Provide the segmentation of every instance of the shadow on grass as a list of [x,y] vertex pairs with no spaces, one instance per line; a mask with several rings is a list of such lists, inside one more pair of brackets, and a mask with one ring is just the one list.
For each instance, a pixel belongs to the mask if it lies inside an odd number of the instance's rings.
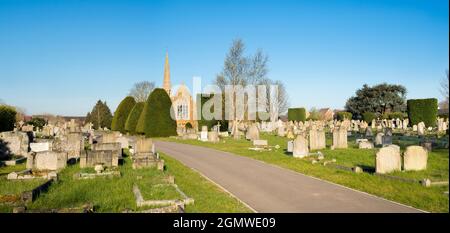
[[363,171],[370,174],[374,174],[376,170],[375,171],[375,167],[364,165],[358,164],[357,166],[361,168],[362,168]]

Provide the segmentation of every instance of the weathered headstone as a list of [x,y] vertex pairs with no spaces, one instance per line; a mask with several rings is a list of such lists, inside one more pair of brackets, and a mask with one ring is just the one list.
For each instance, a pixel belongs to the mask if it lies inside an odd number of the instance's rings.
[[32,160],[31,161],[26,163],[29,169],[30,168],[34,170],[53,170],[53,171],[62,169],[66,166],[68,157],[67,156],[67,152],[45,151],[41,151],[43,152],[37,152],[31,156],[27,158]]
[[[3,153],[7,153],[9,155],[4,155],[0,154],[0,158],[3,156],[8,156],[12,154],[15,155],[25,155],[28,153],[29,143],[29,138],[27,133],[23,132],[17,132],[9,131],[7,132],[1,132],[0,135],[0,139],[6,148],[3,148],[8,151],[4,151]],[[1,154],[2,152],[3,151],[0,151]]]
[[30,143],[30,148],[32,152],[38,152],[47,151],[51,151],[52,149],[52,143],[50,142],[37,142],[33,143]]
[[359,145],[359,149],[373,149],[374,147],[373,143],[368,141],[361,141],[360,143],[359,141],[358,147]]
[[208,136],[207,134],[208,139],[207,139],[209,142],[216,143],[220,141],[219,138],[218,132],[216,131],[212,131],[208,132]]
[[322,130],[318,130],[313,127],[309,132],[309,142],[310,150],[313,150],[324,149],[326,146],[325,132]]
[[390,128],[385,128],[385,132],[382,138],[382,144],[383,146],[387,146],[392,144],[392,129]]
[[382,132],[378,133],[377,134],[375,138],[375,145],[382,145],[383,143],[383,139],[384,133],[380,133]]
[[347,140],[347,131],[346,127],[340,126],[342,127],[336,128],[334,129],[333,134],[333,148],[335,149],[342,148],[346,148],[348,147]]
[[308,156],[309,151],[308,146],[308,142],[302,135],[298,135],[293,144],[293,157],[304,158],[302,157]]
[[418,135],[424,135],[425,133],[425,126],[424,122],[420,122],[417,126],[417,129]]
[[295,141],[291,140],[287,142],[287,152],[293,153],[291,152],[293,152],[294,142]]
[[389,173],[395,171],[400,171],[401,169],[401,157],[399,151],[398,151],[394,148],[387,146],[389,147],[384,147],[379,150],[376,155],[376,173],[384,174],[385,173]]
[[428,152],[422,147],[420,146],[408,146],[405,151],[404,154],[404,170],[413,170],[417,171],[420,170],[425,170],[427,167]]
[[90,151],[85,151],[81,154],[80,159],[80,166],[81,168],[90,167],[94,167],[97,165],[102,165],[106,167],[115,167],[119,165],[112,162],[115,160],[113,159],[114,155],[112,150],[88,150]]
[[121,157],[122,159],[122,151],[121,144],[117,142],[118,143],[101,143],[93,144],[92,146],[92,150],[97,151],[104,151],[108,150],[112,151],[113,155],[112,160],[113,158],[112,165],[113,166],[118,166],[118,162]]
[[253,141],[254,140],[258,140],[259,138],[259,130],[256,124],[252,124],[247,130],[246,135],[246,139],[249,140]]

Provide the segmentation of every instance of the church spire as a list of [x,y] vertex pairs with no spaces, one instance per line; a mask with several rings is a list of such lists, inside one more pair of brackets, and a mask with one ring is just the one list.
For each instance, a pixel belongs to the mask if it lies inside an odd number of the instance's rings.
[[168,52],[166,52],[166,55],[164,69],[164,75],[163,88],[165,89],[169,96],[170,96],[171,87],[170,80],[170,68],[169,63]]

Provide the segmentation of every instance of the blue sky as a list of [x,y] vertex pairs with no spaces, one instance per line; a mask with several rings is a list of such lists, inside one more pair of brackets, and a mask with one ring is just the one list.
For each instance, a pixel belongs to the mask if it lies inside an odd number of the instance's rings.
[[204,84],[210,84],[221,70],[226,53],[234,38],[244,39],[249,54],[260,48],[269,55],[269,77],[285,82],[292,107],[322,107],[343,108],[346,100],[365,83],[372,85],[383,82],[405,85],[408,91],[408,98],[441,98],[439,87],[449,63],[449,6],[447,0],[369,1],[204,1],[46,1],[0,0],[0,99],[5,103],[25,108],[28,114],[49,113],[67,115],[85,115],[99,99],[106,100],[112,111],[127,94],[133,83],[144,80],[154,81],[158,87],[162,85],[165,51],[169,51],[172,84],[186,83],[189,87],[193,76],[201,76]]

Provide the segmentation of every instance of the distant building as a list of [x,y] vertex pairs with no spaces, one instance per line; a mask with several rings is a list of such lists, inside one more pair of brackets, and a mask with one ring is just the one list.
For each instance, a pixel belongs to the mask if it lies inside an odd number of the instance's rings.
[[188,88],[182,83],[179,88],[174,92],[176,93],[171,93],[170,68],[168,54],[166,54],[164,69],[164,73],[163,88],[168,94],[171,99],[172,103],[173,109],[178,127],[185,127],[186,124],[189,123],[195,128],[197,127],[197,121],[193,120],[196,113],[196,106],[190,93]]
[[328,121],[329,120],[333,120],[334,118],[334,114],[335,114],[333,110],[330,108],[323,108],[319,110],[319,118],[320,120],[324,120]]

